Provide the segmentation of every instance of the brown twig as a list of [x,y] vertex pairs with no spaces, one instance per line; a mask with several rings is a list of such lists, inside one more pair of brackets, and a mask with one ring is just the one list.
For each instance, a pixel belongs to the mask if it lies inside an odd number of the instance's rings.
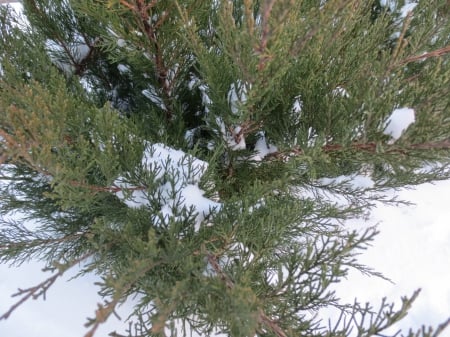
[[211,266],[214,270],[220,277],[225,283],[228,288],[231,289],[234,287],[234,283],[228,275],[223,271],[218,262],[216,256],[209,252],[207,254],[208,263],[209,262]]
[[167,19],[169,14],[169,11],[164,12],[155,24],[152,24],[152,21],[149,15],[149,11],[154,7],[155,7],[158,1],[154,0],[147,4],[142,0],[137,0],[136,5],[132,8],[140,22],[142,28],[146,36],[153,46],[154,50],[153,59],[156,71],[156,77],[159,85],[162,89],[165,96],[164,103],[166,110],[166,119],[169,120],[172,118],[172,111],[167,103],[167,99],[171,97],[171,91],[172,87],[168,80],[168,76],[169,70],[165,63],[162,49],[158,37],[157,31]]
[[85,325],[87,327],[92,326],[88,332],[86,333],[84,337],[93,337],[95,333],[100,325],[107,321],[111,314],[116,314],[115,310],[118,304],[123,300],[123,296],[127,294],[132,288],[135,284],[136,281],[144,275],[150,270],[156,266],[161,264],[162,261],[155,262],[150,260],[140,260],[138,265],[142,266],[141,268],[137,267],[137,269],[133,270],[133,279],[123,284],[120,284],[116,287],[111,301],[105,303],[105,305],[99,304],[97,309],[95,312],[95,318],[88,321]]
[[264,3],[262,13],[262,35],[258,45],[255,49],[256,52],[259,56],[258,70],[261,71],[265,68],[267,61],[269,61],[270,57],[266,52],[268,41],[270,34],[270,28],[269,21],[272,10],[276,0],[266,0]]
[[429,58],[439,57],[450,53],[450,45],[430,52],[422,53],[424,54],[409,57],[399,62],[399,65],[404,65],[408,63],[419,61],[422,61]]
[[265,313],[261,312],[260,314],[260,318],[261,322],[262,323],[267,326],[274,332],[277,337],[287,337],[287,335],[283,330],[278,324],[277,322],[272,319],[269,318]]
[[404,21],[402,31],[399,37],[394,51],[392,57],[392,63],[394,63],[398,56],[402,48],[403,49],[408,43],[408,42],[405,38],[406,33],[412,19],[412,11],[408,12],[406,17]]
[[0,317],[0,320],[7,319],[18,307],[31,298],[36,299],[43,295],[45,300],[45,295],[48,289],[53,285],[57,278],[61,276],[70,268],[84,260],[94,253],[90,252],[74,260],[60,268],[58,272],[52,276],[35,286],[25,289],[18,289],[18,292],[12,295],[13,297],[20,296],[24,295],[20,300],[10,307],[8,311]]

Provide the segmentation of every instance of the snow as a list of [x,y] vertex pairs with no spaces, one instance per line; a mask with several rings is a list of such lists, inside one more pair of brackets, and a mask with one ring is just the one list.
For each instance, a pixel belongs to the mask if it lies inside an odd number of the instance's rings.
[[246,150],[246,145],[245,137],[244,133],[240,134],[241,128],[240,126],[232,127],[226,127],[225,123],[221,117],[216,117],[216,123],[219,128],[223,138],[226,142],[229,148],[234,151],[241,150]]
[[119,64],[117,67],[119,71],[121,74],[125,74],[130,72],[130,67],[126,65],[122,64]]
[[272,153],[278,152],[278,148],[274,145],[272,144],[268,144],[264,133],[263,132],[259,132],[259,137],[255,145],[254,149],[255,153],[251,158],[251,160],[256,161],[261,161],[268,155]]
[[350,97],[349,93],[347,91],[344,87],[338,86],[332,91],[333,96],[348,98]]
[[117,41],[117,43],[118,47],[123,48],[126,46],[126,41],[123,39],[119,38]]
[[301,100],[301,96],[296,96],[291,110],[294,113],[300,113],[302,109],[303,103]]
[[394,110],[384,123],[384,129],[383,133],[386,135],[391,136],[393,141],[397,140],[401,137],[403,133],[409,126],[415,122],[415,111],[410,108],[399,108]]
[[[450,252],[450,228],[448,220],[450,216],[450,210],[447,203],[450,198],[450,180],[430,184],[424,184],[413,190],[404,189],[398,192],[391,191],[390,196],[397,196],[401,199],[411,201],[416,204],[412,206],[389,207],[379,205],[372,213],[370,220],[365,223],[354,221],[348,224],[349,228],[361,230],[377,224],[380,232],[373,243],[373,247],[359,257],[360,262],[370,266],[392,280],[394,284],[375,278],[369,278],[355,271],[350,272],[348,280],[337,285],[336,290],[339,297],[348,303],[352,303],[356,297],[362,303],[369,302],[378,305],[383,296],[399,305],[401,296],[410,295],[418,288],[422,289],[420,296],[413,305],[409,315],[390,331],[394,334],[398,328],[407,329],[411,327],[417,330],[423,325],[437,325],[445,321],[450,315],[450,271],[448,267]],[[448,328],[441,336],[446,337],[450,336]]]
[[86,44],[82,36],[77,36],[74,41],[66,46],[67,50],[59,43],[50,39],[46,41],[46,48],[49,55],[53,63],[65,73],[69,75],[73,73],[75,69],[75,64],[72,62],[78,63],[82,62],[88,55],[90,51],[90,47]]
[[408,3],[401,7],[400,11],[401,15],[399,15],[403,18],[405,18],[410,14],[408,13],[412,13],[414,9],[417,5],[417,3]]
[[144,187],[140,188],[132,183],[131,178],[124,175],[117,178],[112,186],[121,189],[115,194],[131,208],[150,207],[152,200],[158,200],[160,208],[160,216],[152,220],[156,225],[169,224],[171,220],[177,220],[182,221],[186,215],[179,215],[186,211],[192,211],[196,214],[195,219],[195,230],[199,230],[201,224],[206,217],[212,212],[221,208],[221,204],[205,197],[204,192],[199,186],[200,181],[208,167],[207,163],[192,156],[182,151],[171,148],[159,143],[155,144],[151,144],[147,143],[142,158],[141,164],[143,169],[154,178],[154,183],[159,185],[154,195],[148,195],[149,191]]

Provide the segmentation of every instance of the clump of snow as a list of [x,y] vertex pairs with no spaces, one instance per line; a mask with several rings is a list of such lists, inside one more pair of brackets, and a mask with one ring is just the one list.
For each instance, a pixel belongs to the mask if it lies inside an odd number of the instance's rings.
[[152,145],[146,144],[142,159],[142,168],[154,175],[154,183],[159,185],[155,190],[149,191],[145,187],[140,188],[128,182],[128,178],[124,176],[118,177],[114,183],[114,187],[118,187],[119,191],[115,194],[130,207],[134,208],[145,207],[154,207],[156,201],[159,209],[155,209],[159,215],[152,219],[156,225],[167,225],[172,221],[184,221],[189,214],[195,214],[195,229],[198,230],[202,221],[211,213],[220,209],[222,205],[205,197],[204,192],[199,186],[201,178],[207,170],[208,164],[182,151],[174,149],[158,143]]
[[400,109],[395,109],[392,113],[387,119],[384,124],[384,129],[383,133],[386,135],[391,136],[393,142],[400,138],[403,133],[409,126],[415,122],[415,111],[410,108],[398,108]]
[[259,132],[259,137],[255,145],[254,152],[256,153],[250,158],[254,161],[262,161],[264,157],[272,153],[278,152],[278,148],[274,145],[267,142],[265,135],[263,132]]
[[68,43],[64,45],[53,40],[48,39],[46,42],[46,49],[53,63],[66,74],[68,75],[72,74],[75,70],[77,63],[81,63],[89,55],[91,48],[86,43],[86,41],[80,36],[76,36],[73,42]]
[[130,71],[130,70],[129,66],[123,64],[119,64],[117,67],[117,68],[121,74],[129,73]]
[[303,103],[299,94],[297,97],[296,95],[291,111],[294,113],[300,113],[302,110]]
[[117,43],[118,47],[122,48],[126,46],[126,41],[123,39],[119,38],[117,41]]
[[312,147],[315,146],[318,135],[314,128],[310,127],[308,129],[308,137],[307,135],[308,143],[308,147]]
[[400,8],[400,16],[403,18],[407,17],[407,16],[410,12],[412,13],[414,9],[417,5],[417,3],[408,3],[406,4]]
[[209,111],[209,107],[212,103],[212,101],[208,94],[209,88],[206,84],[203,84],[199,78],[195,75],[194,74],[190,74],[190,81],[188,82],[188,86],[189,90],[193,90],[197,88],[199,89],[202,96],[202,101],[204,108],[204,110],[207,114]]
[[344,87],[338,86],[332,91],[333,96],[338,97],[338,96],[346,98],[349,98],[350,96],[348,92]]

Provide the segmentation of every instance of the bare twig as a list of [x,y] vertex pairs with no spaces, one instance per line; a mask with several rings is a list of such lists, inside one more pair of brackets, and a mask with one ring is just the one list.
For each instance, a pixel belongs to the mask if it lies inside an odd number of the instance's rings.
[[127,294],[132,288],[135,284],[136,281],[140,279],[143,275],[156,266],[162,263],[162,261],[155,262],[150,260],[140,260],[139,263],[140,266],[133,270],[133,278],[121,284],[118,284],[114,289],[114,293],[111,301],[105,303],[105,305],[99,304],[97,309],[95,312],[95,318],[89,320],[85,325],[87,327],[91,326],[90,330],[86,333],[84,337],[93,337],[95,333],[100,325],[107,321],[111,314],[116,314],[115,310],[118,304],[123,300],[123,296]]
[[412,11],[408,12],[406,17],[404,21],[402,31],[399,38],[398,39],[395,49],[392,56],[392,63],[394,63],[398,56],[402,48],[403,49],[408,43],[408,42],[405,38],[406,33],[412,19]]
[[165,97],[166,115],[166,119],[169,120],[172,118],[172,111],[170,107],[167,103],[167,99],[171,96],[171,85],[168,80],[168,76],[169,70],[165,63],[162,49],[158,37],[157,31],[168,18],[169,12],[165,11],[159,18],[157,22],[153,24],[148,11],[157,4],[157,0],[153,0],[147,4],[142,0],[138,0],[133,10],[140,22],[142,28],[149,41],[151,42],[155,51],[153,55],[153,60],[155,64],[156,72],[156,76],[159,85],[163,90]]
[[31,298],[36,299],[43,296],[45,300],[46,291],[53,285],[57,278],[61,276],[70,268],[84,260],[94,253],[90,252],[72,261],[60,268],[58,272],[52,276],[35,286],[25,289],[21,289],[19,288],[17,293],[13,294],[14,297],[19,296],[23,296],[20,300],[10,307],[8,311],[0,317],[0,320],[7,319],[18,307]]
[[262,13],[262,35],[258,45],[255,50],[259,56],[258,70],[261,71],[265,68],[267,61],[271,58],[266,53],[267,46],[270,34],[270,28],[269,21],[273,6],[276,0],[266,0],[264,3]]
[[430,52],[427,52],[420,55],[417,55],[409,57],[399,62],[399,65],[405,65],[405,64],[417,61],[422,61],[429,58],[433,58],[442,56],[450,53],[450,45],[447,46]]

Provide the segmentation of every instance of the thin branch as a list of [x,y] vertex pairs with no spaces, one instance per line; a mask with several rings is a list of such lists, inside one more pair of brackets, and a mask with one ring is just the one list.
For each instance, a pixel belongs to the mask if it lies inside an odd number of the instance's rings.
[[8,319],[9,317],[18,307],[31,298],[36,299],[42,296],[45,300],[45,296],[48,289],[53,285],[57,278],[61,276],[70,268],[84,260],[93,254],[93,252],[90,252],[70,262],[66,265],[62,266],[57,273],[35,286],[25,289],[18,289],[18,292],[12,295],[14,297],[19,296],[23,296],[20,300],[10,307],[8,311],[0,317],[0,320]]
[[85,188],[91,191],[96,192],[106,192],[117,193],[123,191],[141,191],[147,189],[147,186],[140,186],[122,187],[114,185],[112,186],[104,186],[92,185],[77,181],[72,181],[68,183],[71,185],[71,186]]
[[399,65],[404,65],[408,63],[425,60],[429,58],[433,58],[442,56],[450,53],[450,45],[430,52],[427,52],[420,55],[412,56],[403,60],[399,62]]
[[287,335],[283,330],[278,324],[277,322],[272,319],[269,318],[265,313],[261,312],[260,314],[260,318],[262,323],[267,326],[274,332],[277,337],[287,337]]
[[405,38],[406,33],[412,19],[412,13],[413,12],[409,11],[404,21],[403,27],[395,49],[392,56],[392,63],[394,63],[398,56],[402,48],[403,49],[408,43],[408,42]]
[[135,284],[136,281],[143,276],[150,270],[155,267],[163,263],[163,261],[159,261],[155,262],[150,260],[142,260],[139,261],[142,268],[133,269],[133,273],[129,275],[133,275],[133,279],[128,282],[119,285],[114,289],[114,293],[110,302],[106,302],[105,305],[99,304],[97,309],[95,312],[95,318],[89,320],[85,325],[87,327],[92,326],[88,332],[86,333],[84,337],[93,337],[95,333],[100,325],[107,321],[107,320],[111,314],[116,314],[115,309],[119,303],[123,300],[123,296],[129,292]]
[[447,320],[438,326],[436,330],[432,336],[433,337],[438,337],[449,325],[450,327],[450,318],[447,319]]
[[262,16],[262,35],[259,44],[254,50],[259,54],[260,61],[259,59],[258,70],[261,71],[265,68],[267,62],[270,58],[266,53],[267,46],[270,33],[270,28],[269,21],[272,10],[276,0],[266,0],[263,7]]
[[[153,60],[155,64],[156,72],[156,76],[159,85],[163,91],[166,99],[164,101],[171,96],[171,87],[168,80],[168,70],[164,60],[162,49],[157,37],[157,31],[166,20],[169,14],[166,10],[154,25],[149,15],[149,10],[158,4],[156,0],[151,1],[147,6],[143,1],[139,0],[133,10],[136,15],[143,30],[148,39],[152,44],[155,50]],[[164,102],[167,109],[166,112],[166,117],[168,121],[172,118],[172,112],[170,107]]]

